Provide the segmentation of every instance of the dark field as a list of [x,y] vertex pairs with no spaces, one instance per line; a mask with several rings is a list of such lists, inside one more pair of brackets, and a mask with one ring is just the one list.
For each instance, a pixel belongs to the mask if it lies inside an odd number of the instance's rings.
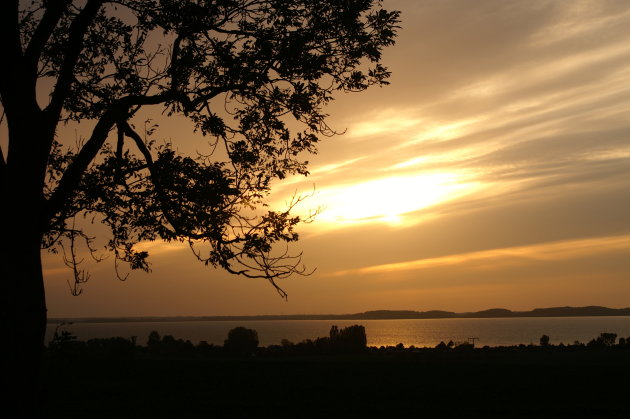
[[630,417],[630,351],[613,348],[572,351],[538,350],[498,349],[477,349],[464,352],[428,350],[424,351],[372,352],[354,355],[268,355],[252,357],[210,357],[197,359],[140,357],[135,359],[46,359],[48,391],[46,414],[53,418],[183,418],[316,417],[329,418],[362,417],[453,418],[481,417],[524,418],[589,417],[593,418]]

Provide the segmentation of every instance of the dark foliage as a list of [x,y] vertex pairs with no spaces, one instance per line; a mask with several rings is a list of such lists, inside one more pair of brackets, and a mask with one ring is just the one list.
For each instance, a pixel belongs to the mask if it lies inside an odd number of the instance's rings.
[[[378,0],[316,1],[233,0],[218,2],[182,0],[94,0],[82,1],[58,0],[26,2],[18,12],[4,2],[2,14],[17,26],[21,50],[18,57],[4,56],[16,69],[2,76],[2,105],[9,125],[9,156],[0,159],[2,179],[23,183],[23,175],[15,165],[22,157],[13,152],[15,142],[30,143],[32,154],[43,153],[39,194],[43,202],[39,216],[44,248],[63,250],[75,274],[74,294],[89,277],[74,256],[76,242],[82,238],[90,248],[92,241],[80,220],[87,217],[107,225],[111,234],[107,247],[117,259],[133,269],[149,270],[147,251],[135,248],[137,242],[151,240],[188,242],[199,260],[243,276],[266,278],[272,282],[295,273],[305,273],[296,255],[271,252],[276,244],[297,241],[296,225],[302,220],[286,211],[266,211],[262,199],[270,192],[271,181],[295,174],[308,175],[306,154],[315,153],[320,137],[335,134],[326,124],[325,105],[333,99],[333,92],[361,91],[373,85],[386,85],[389,72],[380,64],[382,49],[393,44],[399,13],[380,9]],[[138,116],[143,107],[157,105],[164,116],[182,115],[191,122],[191,128],[206,137],[210,147],[195,156],[180,155],[176,144],[154,142],[158,126]],[[89,122],[91,134],[72,145],[56,136],[60,123]],[[35,84],[40,77],[56,81],[44,109],[34,102]],[[36,142],[14,122],[22,116],[45,129]]]
[[358,325],[354,325],[340,329],[336,326],[332,326],[329,334],[330,346],[333,352],[346,353],[358,353],[364,351],[367,347],[367,338],[364,326]]
[[242,327],[237,327],[229,331],[227,340],[224,343],[224,349],[229,353],[244,355],[249,355],[255,352],[259,343],[258,335],[255,330]]
[[[295,274],[309,274],[301,260],[301,254],[288,248],[299,238],[295,227],[313,217],[300,218],[290,211],[303,198],[296,196],[286,209],[269,209],[264,203],[273,182],[291,175],[308,175],[307,156],[316,152],[320,138],[336,133],[326,123],[325,107],[337,92],[352,92],[387,83],[389,72],[380,62],[383,49],[393,44],[400,13],[382,9],[378,0],[227,0],[223,1],[171,0],[0,0],[0,96],[1,122],[6,129],[8,146],[0,151],[0,218],[7,247],[0,255],[0,320],[12,361],[7,374],[13,406],[16,416],[21,406],[38,406],[37,378],[46,325],[46,302],[40,248],[60,253],[73,274],[68,282],[72,294],[79,295],[89,276],[80,253],[91,254],[97,262],[103,259],[92,237],[91,223],[104,224],[107,232],[103,253],[111,255],[120,280],[128,277],[118,269],[121,263],[132,269],[149,270],[149,252],[137,246],[141,242],[158,240],[188,244],[198,260],[234,274],[267,280],[286,298],[277,281]],[[194,155],[181,154],[179,144],[190,142],[185,131],[171,141],[158,142],[157,125],[147,119],[147,112],[188,120],[191,129],[204,137],[204,146]]]
[[601,333],[599,337],[590,341],[586,346],[593,347],[611,347],[615,346],[617,334],[613,333]]
[[164,356],[189,356],[194,353],[195,347],[189,340],[175,339],[172,335],[166,335],[161,337],[157,331],[152,331],[148,337],[147,346],[147,352],[153,355]]
[[72,358],[81,355],[85,352],[85,342],[78,341],[76,336],[71,333],[67,328],[72,323],[61,323],[56,328],[53,337],[48,346],[51,356],[61,358]]
[[540,346],[542,346],[544,347],[549,345],[549,340],[550,340],[549,336],[545,335],[542,335],[540,339]]
[[258,334],[255,330],[243,327],[237,327],[230,330],[223,346],[212,345],[203,340],[196,345],[188,340],[178,339],[169,335],[161,336],[156,330],[150,333],[145,346],[137,344],[136,337],[128,338],[119,337],[100,339],[91,339],[86,342],[81,341],[69,331],[69,324],[64,323],[58,326],[54,335],[48,346],[48,352],[52,357],[61,359],[92,358],[131,359],[138,357],[161,358],[182,358],[229,357],[235,355],[255,355],[264,357],[312,355],[342,355],[346,354],[361,355],[395,354],[406,356],[440,354],[457,357],[473,354],[477,356],[507,353],[518,354],[543,354],[598,353],[603,354],[615,352],[626,353],[630,338],[621,338],[615,343],[617,335],[612,333],[602,333],[586,345],[577,341],[572,344],[521,345],[475,348],[471,342],[441,342],[434,348],[410,346],[406,348],[401,342],[394,346],[368,347],[364,326],[356,325],[340,329],[333,325],[328,336],[309,339],[296,343],[283,339],[280,344],[260,348]]

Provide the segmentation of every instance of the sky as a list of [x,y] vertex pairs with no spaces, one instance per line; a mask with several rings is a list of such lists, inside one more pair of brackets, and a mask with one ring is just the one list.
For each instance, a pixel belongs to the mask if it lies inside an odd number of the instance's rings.
[[[266,281],[236,277],[198,263],[188,248],[158,243],[142,244],[151,251],[152,273],[133,272],[124,283],[115,278],[112,259],[89,266],[92,276],[80,297],[71,297],[66,281],[71,275],[57,255],[44,254],[49,317],[220,315],[318,313],[352,313],[376,309],[474,311],[497,307],[519,310],[556,306],[630,307],[630,9],[626,0],[474,0],[384,0],[384,8],[402,10],[402,21],[397,44],[385,52],[383,62],[392,72],[391,85],[357,94],[340,94],[328,108],[330,126],[346,134],[326,139],[311,160],[309,177],[292,177],[276,184],[268,203],[279,208],[294,194],[312,194],[296,211],[321,210],[314,223],[301,226],[297,248],[314,274],[280,282],[289,297],[285,302]],[[184,144],[190,140],[176,122],[161,124],[160,133]]]

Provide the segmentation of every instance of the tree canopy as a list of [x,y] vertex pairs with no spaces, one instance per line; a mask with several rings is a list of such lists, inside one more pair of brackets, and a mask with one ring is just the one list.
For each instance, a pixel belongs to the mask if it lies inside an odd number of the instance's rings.
[[[44,248],[62,252],[75,273],[74,293],[80,293],[80,283],[88,279],[75,257],[75,242],[81,239],[91,247],[91,238],[76,220],[85,218],[106,224],[110,232],[107,249],[133,269],[149,270],[148,252],[136,248],[138,242],[158,240],[187,242],[200,260],[235,274],[269,279],[284,297],[275,280],[304,271],[298,254],[289,253],[283,246],[298,239],[295,227],[301,220],[287,210],[275,211],[263,207],[273,181],[294,174],[308,175],[306,155],[315,152],[320,137],[335,134],[326,123],[325,105],[333,99],[334,92],[359,92],[373,85],[385,85],[390,73],[380,62],[383,48],[393,45],[400,13],[381,9],[379,0],[87,0],[83,1],[57,0],[22,2],[11,0],[0,5],[2,33],[1,52],[5,63],[0,80],[1,103],[8,128],[8,147],[0,152],[0,174],[4,202],[27,202],[37,212],[33,230]],[[195,131],[206,137],[210,147],[194,156],[179,153],[176,138],[173,143],[157,141],[156,127],[142,119],[141,109],[152,106],[156,114],[187,117]],[[76,123],[89,128],[87,136],[76,143],[60,136],[62,125]]]

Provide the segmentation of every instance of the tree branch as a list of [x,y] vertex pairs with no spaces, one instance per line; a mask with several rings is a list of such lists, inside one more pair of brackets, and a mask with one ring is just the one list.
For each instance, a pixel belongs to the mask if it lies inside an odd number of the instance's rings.
[[131,127],[126,121],[122,122],[119,122],[119,127],[123,130],[124,134],[133,140],[145,159],[153,183],[155,188],[158,199],[162,205],[162,213],[174,229],[176,234],[184,235],[194,239],[204,239],[203,235],[193,233],[182,228],[176,220],[166,211],[165,199],[158,183],[159,175],[156,173],[152,156],[149,150],[144,143],[142,139]]
[[90,138],[83,146],[75,158],[65,171],[57,187],[48,200],[46,206],[44,213],[44,220],[47,224],[57,213],[62,210],[64,204],[71,196],[74,191],[78,188],[81,178],[102,147],[106,140],[112,127],[117,123],[124,121],[128,118],[129,109],[133,106],[139,105],[158,104],[166,101],[171,97],[168,93],[151,96],[129,96],[121,99],[115,103],[104,113],[94,129]]
[[33,34],[27,47],[24,55],[27,68],[28,68],[30,77],[37,78],[37,68],[44,46],[52,34],[57,24],[66,10],[70,0],[51,0],[46,3],[46,10],[41,20]]
[[82,176],[95,157],[107,138],[110,131],[117,119],[121,119],[121,110],[115,108],[106,112],[96,125],[89,140],[84,145],[73,161],[68,167],[61,178],[57,187],[46,203],[46,209],[44,212],[45,222],[48,223],[62,208],[73,192],[78,186]]
[[179,79],[177,76],[177,68],[176,68],[178,61],[178,57],[180,50],[180,46],[183,38],[179,33],[174,41],[171,53],[171,61],[170,66],[168,71],[170,75],[171,79],[171,84],[170,88],[173,92],[177,92],[179,89]]
[[121,164],[123,157],[124,137],[124,133],[120,125],[118,125],[117,136],[116,154],[117,164],[115,178],[117,182],[121,182],[123,178],[122,170],[121,169]]
[[18,25],[18,20],[19,0],[5,0],[0,2],[0,32],[1,36],[0,41],[1,51],[4,59],[17,59],[21,54],[21,46]]
[[18,23],[18,10],[19,0],[6,0],[0,2],[0,55],[3,59],[3,65],[0,65],[0,97],[2,98],[3,106],[7,113],[7,119],[11,118],[10,112],[14,110],[14,106],[12,106],[20,92],[21,85],[18,81],[21,76],[20,68],[22,61],[22,53]]
[[70,86],[74,79],[74,70],[83,46],[83,38],[93,20],[96,16],[104,0],[89,0],[85,6],[73,21],[69,29],[68,42],[66,46],[65,55],[59,74],[56,85],[51,96],[51,101],[45,111],[49,114],[49,120],[57,122],[59,118],[65,100],[70,90]]
[[2,185],[4,181],[4,178],[6,170],[6,163],[5,159],[4,154],[1,148],[0,149],[0,185]]

